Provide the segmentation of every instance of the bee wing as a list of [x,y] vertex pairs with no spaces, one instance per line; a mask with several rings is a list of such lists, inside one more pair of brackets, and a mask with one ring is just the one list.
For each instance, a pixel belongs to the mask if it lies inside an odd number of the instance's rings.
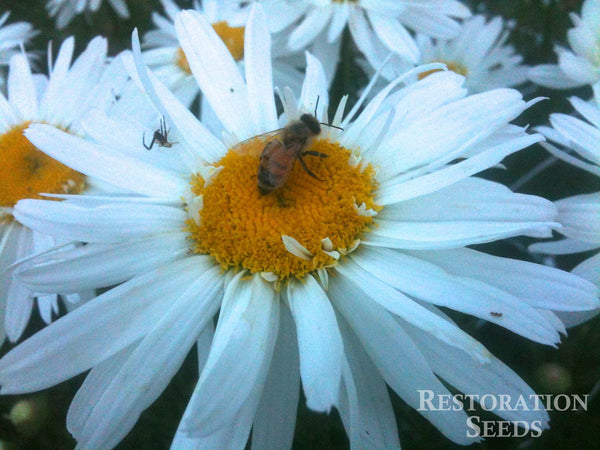
[[264,145],[254,146],[246,146],[245,144],[256,139],[263,143],[267,143],[278,137],[282,133],[283,128],[275,130],[269,132],[252,137],[241,142],[240,142],[229,149],[241,155],[251,155],[259,157],[262,152],[264,148]]

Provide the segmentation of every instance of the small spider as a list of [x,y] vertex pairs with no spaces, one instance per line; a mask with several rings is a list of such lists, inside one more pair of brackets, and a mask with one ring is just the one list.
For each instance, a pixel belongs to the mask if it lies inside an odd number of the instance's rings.
[[168,139],[169,130],[166,127],[166,122],[163,116],[160,121],[160,128],[154,132],[152,140],[150,145],[146,145],[145,140],[145,131],[143,134],[143,145],[147,150],[151,150],[155,142],[161,147],[169,148],[173,146],[172,145],[178,142],[169,142]]

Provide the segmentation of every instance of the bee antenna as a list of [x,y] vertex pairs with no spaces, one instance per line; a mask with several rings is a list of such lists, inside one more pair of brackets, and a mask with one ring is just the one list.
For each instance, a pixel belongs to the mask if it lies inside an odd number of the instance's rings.
[[317,117],[317,110],[320,97],[318,94],[316,102],[315,107],[314,117]]
[[323,125],[334,128],[338,129],[343,131],[344,129],[344,128],[337,126],[321,122],[319,123],[322,125]]

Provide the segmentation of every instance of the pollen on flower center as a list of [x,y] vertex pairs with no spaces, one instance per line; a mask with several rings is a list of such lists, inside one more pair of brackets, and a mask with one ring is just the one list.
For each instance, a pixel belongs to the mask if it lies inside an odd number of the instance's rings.
[[226,21],[220,21],[212,24],[213,29],[225,44],[228,49],[235,60],[238,61],[242,59],[244,55],[244,39],[245,27],[230,27]]
[[[457,62],[437,61],[446,64],[447,68],[451,71],[463,76],[467,76],[469,70],[465,66]],[[442,69],[436,69],[424,72],[423,72],[418,75],[418,79],[421,80],[433,73],[442,71]]]
[[[237,61],[243,59],[244,53],[244,37],[245,27],[230,27],[226,21],[221,21],[211,24],[214,30],[224,43],[234,59]],[[182,49],[178,48],[176,55],[176,65],[180,67],[186,73],[191,74],[191,70],[187,59]]]
[[[265,195],[260,194],[257,185],[258,158],[265,145],[264,140],[258,137],[242,144],[244,148],[229,151],[216,165],[221,170],[205,184],[201,176],[193,180],[192,193],[202,197],[202,206],[198,221],[190,219],[188,225],[195,252],[211,254],[224,268],[246,269],[253,273],[260,272],[272,273],[284,281],[292,277],[300,278],[310,272],[334,265],[338,254],[352,248],[368,229],[375,211],[379,209],[374,203],[373,194],[375,188],[374,171],[370,165],[364,168],[352,164],[352,153],[336,143],[322,139],[314,142],[310,150],[326,154],[327,158],[305,155],[306,166],[320,179],[312,178],[302,167],[300,163],[296,163],[286,183],[281,187]],[[308,251],[309,257],[301,257],[291,254],[284,244],[282,236],[291,237]]]
[[0,206],[7,207],[13,207],[20,199],[31,198],[42,198],[38,193],[78,193],[82,191],[85,183],[85,176],[73,170],[38,150],[23,134],[23,130],[29,126],[29,122],[13,128],[0,136]]

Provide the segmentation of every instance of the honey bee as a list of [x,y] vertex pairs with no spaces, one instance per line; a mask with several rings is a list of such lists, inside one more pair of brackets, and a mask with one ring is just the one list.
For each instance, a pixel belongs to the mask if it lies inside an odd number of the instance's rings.
[[314,151],[306,150],[313,138],[321,133],[321,124],[312,114],[303,114],[299,120],[292,121],[282,129],[277,131],[274,138],[268,141],[261,154],[257,178],[259,192],[264,195],[284,185],[288,178],[297,159],[305,170],[312,178],[319,179],[307,166],[302,157],[307,155],[325,158],[329,155]]
[[151,150],[155,142],[161,147],[171,148],[173,144],[176,144],[176,142],[168,142],[168,135],[170,130],[166,128],[166,122],[164,117],[160,120],[159,129],[155,130],[152,140],[150,145],[146,145],[145,140],[145,131],[143,134],[143,145],[147,150]]

